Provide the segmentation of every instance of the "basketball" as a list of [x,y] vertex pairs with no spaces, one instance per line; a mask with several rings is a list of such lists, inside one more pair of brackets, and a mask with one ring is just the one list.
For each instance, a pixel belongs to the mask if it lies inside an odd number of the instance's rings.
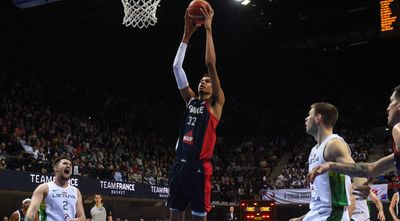
[[209,3],[207,1],[203,0],[193,0],[189,5],[187,9],[189,18],[195,23],[198,24],[204,24],[204,19],[203,14],[200,10],[203,4],[205,7],[209,7]]

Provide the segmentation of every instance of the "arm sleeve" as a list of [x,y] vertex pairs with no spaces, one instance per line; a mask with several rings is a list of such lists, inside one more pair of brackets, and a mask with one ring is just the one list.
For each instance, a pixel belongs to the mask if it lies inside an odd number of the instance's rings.
[[177,84],[179,89],[182,89],[188,86],[189,86],[189,84],[187,80],[186,74],[182,67],[183,61],[185,56],[187,45],[188,44],[182,43],[181,43],[179,47],[176,55],[174,61],[173,66],[173,70]]

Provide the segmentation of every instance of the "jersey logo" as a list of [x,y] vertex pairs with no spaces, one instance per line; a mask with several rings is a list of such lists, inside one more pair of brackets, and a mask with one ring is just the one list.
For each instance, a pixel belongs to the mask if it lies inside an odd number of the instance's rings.
[[192,130],[188,132],[183,136],[183,143],[190,145],[193,145],[193,132]]

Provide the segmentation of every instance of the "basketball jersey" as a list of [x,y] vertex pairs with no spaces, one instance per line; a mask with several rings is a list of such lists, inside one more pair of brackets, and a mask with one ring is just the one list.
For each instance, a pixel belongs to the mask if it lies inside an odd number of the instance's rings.
[[355,221],[366,221],[370,220],[370,215],[369,208],[367,202],[367,200],[362,200],[356,200],[355,203],[355,208],[352,215],[351,219]]
[[214,147],[216,140],[216,128],[219,122],[210,112],[207,101],[201,100],[197,98],[192,98],[189,102],[185,110],[183,123],[181,127],[180,134],[177,143],[176,152],[177,150],[177,161],[181,160],[182,162],[191,161],[195,162],[201,160],[207,159],[211,159],[213,153]]
[[48,183],[49,190],[47,195],[45,198],[45,203],[46,207],[45,211],[46,215],[46,221],[58,221],[67,220],[75,218],[76,214],[76,206],[78,198],[77,189],[74,187],[68,184],[69,185],[65,188],[58,186],[53,181]]
[[25,217],[25,216],[22,210],[20,209],[16,210],[18,211],[19,219],[17,220],[21,221],[24,221]]
[[[320,211],[322,215],[328,208],[331,214],[339,214],[341,213],[346,214],[342,211],[350,204],[350,200],[349,196],[351,185],[351,181],[350,177],[346,175],[333,172],[326,172],[316,177],[313,183],[314,184],[310,184],[311,194],[311,201],[309,206],[311,211]],[[343,139],[339,136],[335,134],[331,134],[323,140],[323,142],[319,145],[317,144],[313,147],[309,156],[309,171],[312,171],[312,169],[326,162],[324,158],[324,151],[327,143],[334,139]]]

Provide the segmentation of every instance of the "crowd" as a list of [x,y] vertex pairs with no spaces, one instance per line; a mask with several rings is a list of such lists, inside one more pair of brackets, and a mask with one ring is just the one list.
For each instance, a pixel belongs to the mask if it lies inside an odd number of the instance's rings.
[[[50,161],[60,155],[69,155],[73,161],[73,175],[93,178],[167,186],[169,173],[175,155],[174,149],[180,122],[180,100],[168,99],[159,99],[155,101],[143,98],[119,97],[106,92],[66,82],[60,82],[36,71],[21,67],[3,67],[0,71],[0,169],[8,169],[37,172],[46,174],[51,172]],[[314,144],[311,138],[304,134],[304,130],[292,125],[294,117],[301,124],[305,114],[298,110],[290,117],[283,118],[280,127],[287,127],[297,132],[283,136],[280,129],[272,130],[263,129],[267,123],[275,122],[283,114],[251,101],[245,101],[235,97],[229,97],[220,126],[213,160],[214,170],[212,196],[214,201],[235,202],[241,199],[257,199],[261,188],[304,188],[306,184],[308,154]],[[367,161],[369,152],[375,143],[371,131],[359,129],[353,131],[341,129],[340,134],[349,142],[353,158],[357,161]],[[271,173],[284,151],[290,151],[292,155],[288,163],[276,179],[271,178]],[[162,108],[172,105],[177,107],[172,109]],[[283,103],[278,100],[274,103]]]

